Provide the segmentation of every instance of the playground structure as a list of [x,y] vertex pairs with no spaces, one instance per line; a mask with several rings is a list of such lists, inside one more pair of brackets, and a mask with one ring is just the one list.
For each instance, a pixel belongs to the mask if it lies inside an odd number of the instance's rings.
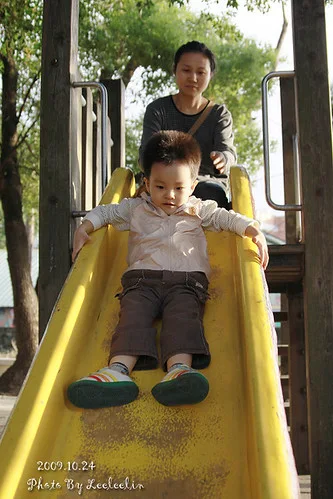
[[[295,156],[294,137],[298,136],[298,152],[301,168],[303,239],[300,244],[296,229],[296,214],[287,212],[286,216],[287,228],[287,245],[270,248],[271,263],[266,273],[270,291],[286,293],[288,309],[277,314],[276,320],[289,322],[289,344],[278,346],[281,356],[288,355],[288,377],[282,378],[290,397],[289,425],[294,453],[299,474],[311,471],[313,499],[331,499],[333,487],[333,477],[329,469],[333,458],[333,399],[331,385],[333,367],[332,288],[331,268],[333,246],[330,215],[333,211],[332,126],[327,67],[324,4],[323,0],[312,0],[311,5],[305,0],[300,0],[292,4],[295,70],[292,75],[281,77],[281,86],[286,204],[298,204],[293,183],[293,168]],[[89,136],[95,128],[96,152],[103,145],[98,126],[92,127],[91,116],[92,99],[90,89],[84,91],[86,106],[82,107],[80,77],[76,64],[78,1],[63,2],[62,16],[58,16],[58,6],[45,2],[44,12],[42,104],[41,213],[41,262],[40,277],[41,327],[43,331],[70,268],[71,237],[78,215],[98,202],[103,190],[101,173],[88,177],[100,160],[98,154],[91,171],[87,165],[93,156],[90,139],[82,141],[80,135]],[[115,99],[110,106],[111,118],[117,113],[121,118],[111,123],[113,151],[119,150],[112,161],[107,161],[106,176],[123,165],[123,121],[121,101],[123,90],[120,82],[104,82],[109,98]],[[275,497],[264,484],[270,464],[259,466],[249,482],[241,480],[241,486],[250,491],[248,497],[268,499]],[[292,467],[283,473],[290,495],[294,489]],[[287,445],[280,427],[277,431],[280,441]],[[19,402],[17,409],[21,408],[21,418],[25,416],[23,402]],[[244,330],[238,324],[239,337],[243,338]],[[245,496],[235,494],[224,496],[231,499]],[[144,390],[148,391],[148,380],[143,378]],[[277,498],[296,496],[280,494],[277,488]],[[277,466],[274,470],[278,482],[280,470]],[[90,416],[86,420],[93,425],[97,422]],[[236,463],[240,458],[241,452],[233,455]],[[251,433],[250,439],[254,443],[257,433]],[[19,426],[19,415],[13,415]],[[117,85],[118,90],[111,90],[111,85]],[[262,366],[261,376],[267,373]],[[232,286],[225,288],[232,294]],[[245,411],[248,418],[253,413]],[[236,205],[240,198],[235,195]],[[241,211],[244,207],[233,206]],[[250,394],[243,385],[244,393]],[[101,115],[97,112],[97,122]]]

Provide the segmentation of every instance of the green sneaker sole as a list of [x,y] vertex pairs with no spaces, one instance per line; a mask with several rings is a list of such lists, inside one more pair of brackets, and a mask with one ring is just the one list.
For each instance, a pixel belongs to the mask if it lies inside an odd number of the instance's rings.
[[204,376],[197,372],[193,373],[191,373],[181,375],[173,380],[159,383],[153,387],[152,394],[157,401],[162,404],[168,406],[172,406],[198,403],[202,401],[207,397],[209,390],[209,382]]
[[110,382],[101,382],[85,380],[72,383],[67,390],[67,396],[71,403],[78,407],[88,409],[93,409],[118,406],[125,405],[135,400],[139,393],[138,386],[133,382],[124,381]]

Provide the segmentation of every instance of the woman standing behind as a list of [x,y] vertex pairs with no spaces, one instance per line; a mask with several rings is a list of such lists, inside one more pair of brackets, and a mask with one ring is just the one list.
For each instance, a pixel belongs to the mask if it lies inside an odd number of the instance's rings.
[[147,106],[144,118],[140,154],[151,136],[161,130],[176,130],[188,133],[200,116],[206,113],[205,118],[199,127],[193,134],[200,146],[202,154],[202,159],[198,179],[198,184],[193,194],[199,198],[215,200],[220,207],[229,208],[228,195],[228,178],[230,167],[236,163],[236,150],[233,143],[232,116],[224,104],[220,105],[211,103],[207,98],[202,95],[208,86],[215,70],[215,57],[205,44],[195,41],[191,41],[181,46],[177,51],[174,58],[174,68],[175,79],[178,89],[178,93],[157,99]]

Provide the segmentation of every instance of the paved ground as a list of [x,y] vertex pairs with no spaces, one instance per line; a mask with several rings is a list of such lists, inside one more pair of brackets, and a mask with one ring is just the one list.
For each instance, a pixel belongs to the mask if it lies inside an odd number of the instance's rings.
[[301,495],[302,499],[311,499],[311,493],[310,480],[310,476],[301,476],[299,477],[300,481]]
[[[17,397],[5,396],[0,395],[0,437],[3,432],[6,424],[6,423],[14,405]],[[300,484],[302,496],[302,499],[311,499],[310,488],[310,476],[300,476]]]
[[6,396],[0,395],[0,437],[2,434],[8,418],[11,412],[13,407],[16,400],[16,397]]

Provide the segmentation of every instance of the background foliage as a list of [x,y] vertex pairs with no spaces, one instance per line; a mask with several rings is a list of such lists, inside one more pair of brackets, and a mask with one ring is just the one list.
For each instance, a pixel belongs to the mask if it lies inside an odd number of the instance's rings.
[[[39,111],[40,89],[41,43],[42,17],[42,3],[38,0],[1,0],[0,5],[0,72],[3,73],[3,58],[12,58],[15,62],[18,72],[17,107],[16,115],[18,136],[17,149],[21,181],[23,188],[23,205],[24,215],[27,225],[38,209],[39,161]],[[5,239],[3,231],[3,216],[2,209],[0,209],[0,248],[5,247]],[[2,99],[1,85],[0,90],[0,98]]]

